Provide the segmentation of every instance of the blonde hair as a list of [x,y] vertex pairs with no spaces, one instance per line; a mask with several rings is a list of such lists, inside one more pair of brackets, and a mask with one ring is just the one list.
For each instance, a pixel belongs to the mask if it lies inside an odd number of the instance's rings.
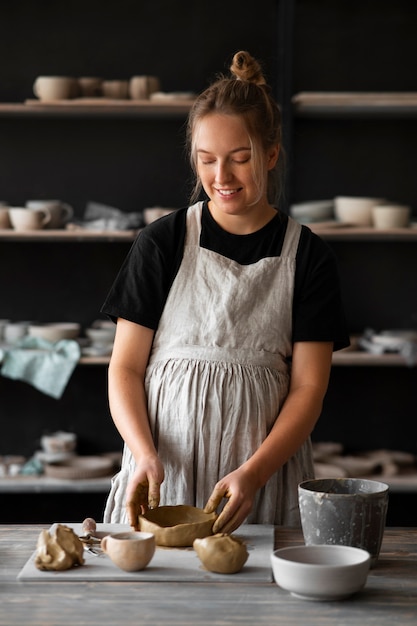
[[[239,51],[233,57],[230,69],[231,77],[220,76],[216,81],[197,97],[188,116],[187,131],[187,145],[191,166],[195,176],[195,182],[191,197],[191,203],[197,200],[203,187],[198,176],[195,140],[197,124],[210,113],[241,116],[244,121],[248,133],[251,149],[251,159],[254,179],[261,195],[266,191],[269,203],[277,203],[282,192],[283,170],[283,162],[281,113],[278,105],[274,99],[270,88],[267,84],[260,64],[247,51]],[[275,168],[265,173],[264,158],[265,152],[278,144],[280,148],[280,153]]]

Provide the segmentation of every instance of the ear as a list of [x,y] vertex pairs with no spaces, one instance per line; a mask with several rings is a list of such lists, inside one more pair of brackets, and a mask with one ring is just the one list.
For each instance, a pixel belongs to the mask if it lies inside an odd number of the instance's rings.
[[269,149],[267,159],[267,166],[268,170],[272,170],[275,166],[277,162],[279,156],[280,148],[280,144],[276,144]]

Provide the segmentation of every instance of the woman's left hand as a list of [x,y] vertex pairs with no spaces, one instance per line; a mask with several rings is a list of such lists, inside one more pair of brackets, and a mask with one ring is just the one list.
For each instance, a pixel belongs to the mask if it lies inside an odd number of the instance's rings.
[[207,513],[215,512],[224,497],[229,500],[213,525],[213,533],[230,533],[237,529],[243,522],[251,511],[258,486],[255,477],[241,467],[222,478],[216,485],[204,509]]

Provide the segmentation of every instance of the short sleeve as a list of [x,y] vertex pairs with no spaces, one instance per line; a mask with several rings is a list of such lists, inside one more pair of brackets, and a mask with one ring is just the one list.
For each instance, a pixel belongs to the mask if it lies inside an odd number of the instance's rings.
[[349,336],[341,298],[340,282],[336,258],[330,247],[309,229],[303,226],[297,254],[297,265],[295,281],[295,289],[293,309],[293,341],[334,341],[334,351],[349,346]]
[[143,229],[138,235],[121,267],[100,311],[114,321],[120,317],[147,327],[156,330],[172,284],[181,262],[184,246],[186,209],[180,209],[173,213],[161,218]]

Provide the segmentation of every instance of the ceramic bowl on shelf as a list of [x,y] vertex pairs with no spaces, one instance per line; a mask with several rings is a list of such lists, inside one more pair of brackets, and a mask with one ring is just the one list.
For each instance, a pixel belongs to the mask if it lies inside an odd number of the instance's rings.
[[41,438],[41,445],[44,452],[52,454],[61,453],[71,453],[75,451],[77,443],[77,435],[74,433],[62,431],[58,431],[54,433],[43,435]]
[[91,341],[93,345],[97,346],[101,346],[111,344],[114,340],[116,327],[113,323],[111,327],[101,327],[99,328],[95,327],[87,328],[85,332],[87,336]]
[[79,323],[67,323],[63,322],[61,323],[32,324],[28,328],[28,335],[37,338],[52,342],[56,342],[65,339],[74,339],[78,337],[81,327]]
[[273,552],[271,556],[271,562],[274,578],[279,587],[288,591],[296,597],[307,600],[322,601],[332,601],[344,599],[358,592],[365,586],[370,566],[370,554],[365,550],[348,546],[332,545],[317,545],[315,546],[299,546],[283,548]]
[[79,456],[75,455],[65,460],[57,462],[45,464],[44,468],[45,476],[53,478],[68,480],[86,479],[90,479],[108,476],[113,473],[113,463],[111,459],[101,456]]
[[372,211],[375,206],[383,204],[384,200],[380,198],[360,197],[339,196],[334,199],[334,209],[336,219],[340,222],[357,226],[368,227],[372,226]]
[[291,205],[290,209],[290,213],[293,218],[301,222],[309,223],[318,221],[331,220],[334,215],[334,200],[320,200],[318,201],[302,202]]

